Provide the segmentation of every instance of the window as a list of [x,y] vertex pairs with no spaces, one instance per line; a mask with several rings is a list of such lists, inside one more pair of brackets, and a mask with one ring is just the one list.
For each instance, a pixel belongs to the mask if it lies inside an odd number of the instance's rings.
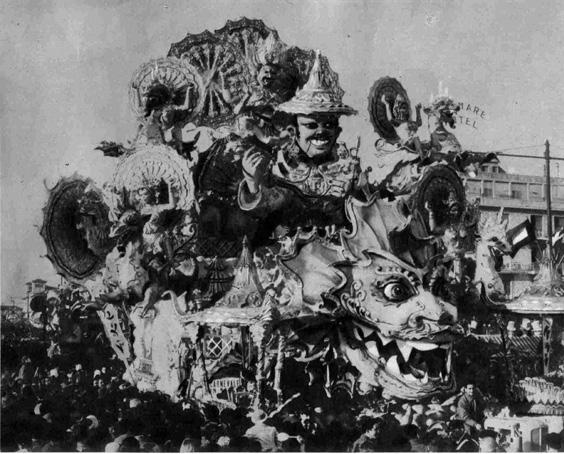
[[543,189],[543,185],[534,183],[529,184],[529,194],[530,198],[543,199],[544,197]]
[[467,192],[470,194],[474,194],[479,195],[480,193],[480,181],[474,180],[468,180],[467,183]]
[[511,186],[511,198],[518,199],[525,199],[526,195],[526,184],[524,183],[512,183]]
[[34,282],[33,285],[33,293],[42,293],[45,289],[45,287],[43,283],[39,282]]
[[495,184],[495,196],[498,197],[506,197],[506,198],[510,196],[509,191],[509,184],[508,182],[504,182],[496,181]]
[[564,199],[564,186],[555,185],[551,185],[551,194],[553,198],[561,200]]
[[491,181],[483,181],[482,196],[483,197],[493,197],[493,182]]
[[564,217],[560,216],[554,216],[553,218],[554,228],[554,232],[556,232],[562,228],[564,227]]
[[212,359],[217,359],[221,356],[223,349],[223,338],[219,336],[216,336],[208,338],[206,353]]
[[544,237],[543,230],[543,216],[541,215],[532,215],[531,217],[531,221],[534,227],[536,236],[538,238],[542,238]]

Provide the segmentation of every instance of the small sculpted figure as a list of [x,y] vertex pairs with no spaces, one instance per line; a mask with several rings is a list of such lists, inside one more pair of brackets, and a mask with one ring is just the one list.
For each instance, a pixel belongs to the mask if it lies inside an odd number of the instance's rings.
[[392,107],[389,101],[385,95],[382,96],[382,101],[386,107],[386,115],[389,121],[393,126],[398,138],[397,147],[403,147],[409,151],[419,154],[424,159],[423,148],[419,137],[417,133],[422,124],[421,115],[422,106],[419,102],[415,107],[416,113],[416,121],[409,120],[410,114],[408,104],[401,94],[398,94]]
[[280,132],[276,126],[274,120],[276,107],[285,101],[281,88],[284,84],[282,80],[284,71],[283,64],[283,49],[273,44],[273,48],[264,52],[258,56],[259,61],[257,69],[255,84],[250,87],[244,97],[235,108],[235,112],[238,116],[237,123],[237,133],[244,137],[252,134],[264,143],[274,143],[279,137]]
[[[138,144],[150,144],[159,145],[167,142],[181,154],[183,154],[183,149],[182,130],[194,108],[195,99],[192,94],[193,86],[189,85],[186,89],[184,96],[184,101],[182,105],[177,105],[173,102],[174,94],[171,89],[162,84],[157,83],[150,87],[142,94],[138,89],[139,103],[144,106],[144,117],[139,129],[135,142]],[[170,130],[170,138],[168,141],[165,133]]]
[[455,114],[460,109],[460,105],[456,104],[453,99],[447,96],[440,96],[433,100],[432,104],[423,111],[429,116],[429,120],[434,128],[431,134],[431,147],[444,154],[455,153],[462,153],[462,148],[460,143],[454,134],[447,129],[446,125],[453,129],[456,127],[456,119]]
[[507,228],[507,219],[503,220],[503,208],[496,217],[488,217],[485,221],[481,223],[479,230],[480,239],[476,244],[476,270],[475,281],[478,286],[482,282],[484,292],[488,297],[496,300],[505,298],[505,290],[503,282],[498,272],[503,259],[503,255],[508,254],[511,248],[507,240],[506,230]]

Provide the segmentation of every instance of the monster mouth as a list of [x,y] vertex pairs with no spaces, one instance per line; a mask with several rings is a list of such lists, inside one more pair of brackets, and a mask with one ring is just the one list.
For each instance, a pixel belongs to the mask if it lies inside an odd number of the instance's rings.
[[370,356],[384,365],[387,372],[407,383],[426,385],[430,382],[439,385],[449,383],[452,369],[451,359],[452,355],[452,342],[406,341],[395,338],[386,337],[378,333],[374,333],[366,343],[366,347]]

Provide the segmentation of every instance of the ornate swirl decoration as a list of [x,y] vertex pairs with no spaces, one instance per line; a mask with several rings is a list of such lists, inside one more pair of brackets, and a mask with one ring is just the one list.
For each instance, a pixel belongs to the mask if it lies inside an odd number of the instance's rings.
[[174,106],[181,106],[184,102],[186,96],[191,96],[191,105],[196,106],[199,100],[199,90],[196,84],[194,76],[191,72],[190,68],[182,64],[180,60],[171,57],[152,60],[144,64],[135,72],[129,85],[129,98],[132,111],[139,117],[145,116],[145,109],[147,100],[147,96],[152,89],[158,86],[162,87],[167,91],[168,99],[166,104]]
[[171,185],[173,195],[178,209],[189,210],[194,204],[194,185],[191,171],[188,162],[177,154],[172,148],[163,145],[159,146],[154,145],[141,148],[121,161],[118,165],[111,184],[115,191],[119,192],[123,190],[132,191],[157,185],[162,181],[168,186]]
[[366,299],[367,293],[363,288],[363,284],[361,280],[356,280],[351,283],[350,289],[350,293],[344,291],[340,296],[339,301],[343,309],[352,314],[367,319],[372,320],[372,317],[370,313],[362,304]]

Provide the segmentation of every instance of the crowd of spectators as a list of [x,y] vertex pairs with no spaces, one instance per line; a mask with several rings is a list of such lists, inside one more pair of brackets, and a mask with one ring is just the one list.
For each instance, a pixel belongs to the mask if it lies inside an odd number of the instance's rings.
[[103,362],[79,360],[74,356],[70,362],[47,356],[35,360],[26,354],[10,365],[2,364],[1,440],[0,450],[8,451],[186,452],[190,451],[225,452],[239,451],[254,452],[346,451],[350,452],[495,451],[518,440],[502,439],[498,433],[484,430],[483,423],[485,404],[475,386],[467,386],[463,392],[445,401],[411,404],[382,399],[375,395],[352,400],[348,395],[319,402],[301,395],[284,407],[267,402],[263,409],[228,407],[213,401],[197,401],[181,397],[173,399],[159,392],[142,392],[123,378],[124,366],[114,357]]
[[214,404],[183,399],[173,402],[169,396],[156,392],[142,392],[121,378],[123,369],[118,362],[108,360],[108,365],[94,370],[88,370],[79,363],[53,367],[49,362],[40,367],[32,363],[29,357],[23,357],[18,368],[2,372],[2,431],[1,450],[6,451],[94,451],[118,452],[257,451],[419,451],[454,451],[457,442],[465,433],[463,421],[450,418],[449,411],[456,413],[454,403],[446,407],[438,403],[426,405],[402,405],[382,401],[362,410],[313,407],[296,401],[274,414],[254,408],[222,408]]

